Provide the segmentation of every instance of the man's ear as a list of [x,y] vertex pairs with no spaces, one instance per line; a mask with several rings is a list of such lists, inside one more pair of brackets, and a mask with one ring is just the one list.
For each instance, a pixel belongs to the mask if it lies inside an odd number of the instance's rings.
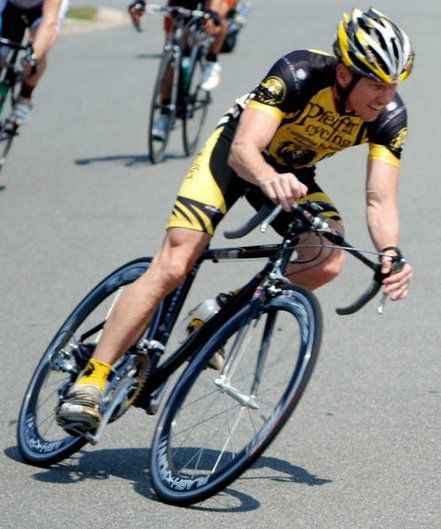
[[353,75],[351,71],[344,64],[340,63],[338,63],[336,67],[336,79],[339,84],[343,87],[347,87],[350,83],[352,79]]

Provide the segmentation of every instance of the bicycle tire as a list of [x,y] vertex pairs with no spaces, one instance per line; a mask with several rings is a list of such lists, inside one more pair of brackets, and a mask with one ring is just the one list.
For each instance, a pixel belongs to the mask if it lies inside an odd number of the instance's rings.
[[227,34],[222,45],[221,52],[222,53],[231,53],[235,50],[237,43],[239,31],[239,29],[237,29],[233,31],[232,32],[231,29],[227,32]]
[[[17,131],[18,127],[7,122],[7,119],[2,119],[0,125],[0,175],[5,164],[8,155],[11,149],[14,139],[18,135]],[[19,83],[17,83],[9,89],[2,107],[1,115],[4,115],[11,112],[17,98],[19,87]],[[0,190],[4,189],[7,185],[2,181],[0,184]]]
[[[288,420],[297,405],[310,378],[319,353],[322,331],[322,319],[320,307],[316,298],[310,291],[297,287],[291,287],[262,306],[259,318],[255,317],[251,303],[244,307],[215,332],[212,337],[198,353],[181,376],[173,389],[158,421],[151,448],[150,465],[152,484],[158,496],[162,501],[176,505],[188,505],[199,502],[219,492],[243,473],[266,449]],[[255,403],[261,409],[254,414],[251,405],[242,405],[225,392],[218,391],[213,383],[213,370],[204,368],[214,353],[225,347],[249,324],[248,329],[256,329],[263,322],[262,337],[257,339],[261,350],[272,345],[277,348],[267,356],[259,394]],[[297,349],[295,359],[287,369],[290,357],[282,345],[282,330],[276,324],[281,316],[288,318],[288,330],[296,331]],[[245,360],[234,387],[239,388],[250,383],[250,377],[245,374],[246,366],[255,365],[249,362],[251,347],[244,351]],[[283,381],[274,385],[266,383],[266,376],[272,374]],[[223,422],[227,422],[227,440],[221,439]],[[196,410],[207,397],[200,421]],[[199,433],[204,437],[204,442],[191,442]],[[248,418],[245,425],[239,425],[240,416]],[[234,445],[228,438],[230,434],[237,435]],[[291,337],[286,343],[292,347]],[[251,379],[256,376],[252,370]],[[233,446],[238,448],[232,454]]]
[[[20,410],[17,427],[17,442],[19,451],[24,461],[33,465],[46,467],[65,459],[82,448],[87,442],[85,438],[80,436],[69,435],[56,424],[55,412],[61,396],[73,382],[77,374],[71,374],[54,369],[58,360],[57,354],[71,342],[74,335],[87,320],[89,327],[97,324],[91,321],[97,318],[103,322],[103,314],[98,315],[96,309],[109,311],[104,302],[109,302],[111,297],[123,286],[134,281],[149,267],[150,258],[145,258],[127,263],[110,274],[88,293],[72,312],[55,335],[42,357],[29,382]],[[46,401],[40,399],[45,384],[50,376],[60,379],[54,386]],[[48,409],[49,417],[42,417],[43,405]],[[49,428],[54,438],[48,440]],[[55,402],[48,403],[52,397]],[[85,330],[80,330],[83,335]]]
[[[0,172],[1,172],[5,164],[8,155],[11,149],[14,139],[18,135],[17,131],[17,127],[13,127],[10,131],[6,131],[3,126],[0,129]],[[6,185],[4,184],[0,184],[0,189]]]
[[[148,135],[148,143],[149,155],[152,165],[163,161],[170,136],[173,127],[176,119],[176,110],[178,94],[179,70],[176,66],[176,59],[171,51],[163,54],[161,60],[154,88],[152,100],[150,107],[150,113]],[[169,119],[165,137],[161,140],[155,137],[153,133],[154,123],[164,110],[167,110]],[[161,90],[166,77],[170,71],[170,67],[173,73],[171,82],[172,88],[170,101],[167,105],[161,104]]]
[[183,120],[182,135],[184,153],[188,156],[192,155],[196,150],[208,111],[208,106],[211,100],[210,93],[201,89],[202,79],[202,63],[199,54],[197,54],[192,64],[183,97],[183,103],[182,122]]

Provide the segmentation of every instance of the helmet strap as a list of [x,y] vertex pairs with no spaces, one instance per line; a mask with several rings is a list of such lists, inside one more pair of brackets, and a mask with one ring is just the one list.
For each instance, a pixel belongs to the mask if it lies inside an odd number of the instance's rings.
[[359,73],[352,72],[352,78],[348,85],[344,88],[337,80],[336,85],[337,94],[338,96],[337,109],[340,114],[353,114],[346,111],[346,105],[351,92],[355,87],[358,82],[362,77]]

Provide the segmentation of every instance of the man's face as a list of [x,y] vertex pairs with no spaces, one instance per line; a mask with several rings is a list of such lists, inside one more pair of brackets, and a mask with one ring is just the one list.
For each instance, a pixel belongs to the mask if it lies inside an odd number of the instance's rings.
[[375,120],[386,105],[391,102],[395,95],[398,86],[398,82],[392,84],[388,84],[364,77],[359,80],[350,94],[347,103],[347,110],[356,114],[364,121],[370,122]]

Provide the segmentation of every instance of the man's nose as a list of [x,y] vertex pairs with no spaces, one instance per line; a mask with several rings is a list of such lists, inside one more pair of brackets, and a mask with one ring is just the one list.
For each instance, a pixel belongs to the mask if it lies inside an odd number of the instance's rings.
[[396,91],[396,87],[394,86],[387,86],[389,87],[385,87],[385,88],[379,96],[378,101],[380,103],[384,105],[388,104],[394,98]]

